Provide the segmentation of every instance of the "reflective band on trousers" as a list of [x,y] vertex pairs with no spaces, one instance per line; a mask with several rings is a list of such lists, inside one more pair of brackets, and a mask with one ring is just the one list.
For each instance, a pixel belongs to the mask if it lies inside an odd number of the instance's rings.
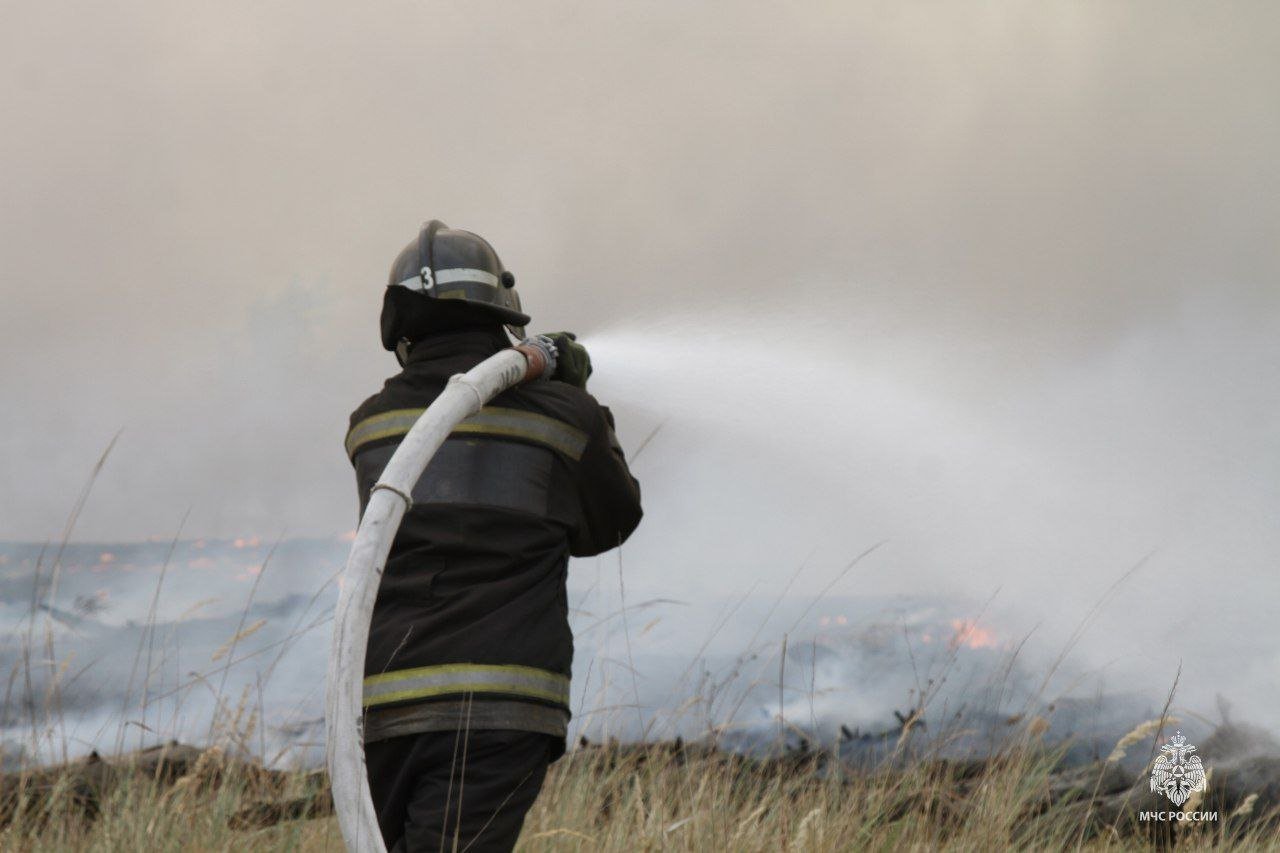
[[[534,412],[486,405],[477,413],[465,419],[456,427],[451,435],[484,435],[521,439],[545,446],[575,460],[580,459],[588,440],[586,433],[576,427],[554,418]],[[348,455],[352,458],[363,445],[386,438],[406,435],[425,409],[398,409],[372,416],[356,424],[348,433],[345,444]]]
[[509,665],[448,664],[395,671],[368,677],[364,681],[363,704],[366,708],[396,702],[455,694],[478,693],[494,693],[533,698],[568,706],[569,698],[569,677],[533,667]]

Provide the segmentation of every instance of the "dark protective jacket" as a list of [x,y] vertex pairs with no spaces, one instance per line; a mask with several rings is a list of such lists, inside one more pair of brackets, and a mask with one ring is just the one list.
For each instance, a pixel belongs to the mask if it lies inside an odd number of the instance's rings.
[[[394,540],[376,600],[366,658],[364,693],[366,742],[413,733],[464,728],[535,731],[563,738],[567,724],[572,643],[566,593],[567,557],[595,555],[622,544],[641,519],[638,483],[630,474],[616,438],[611,414],[584,391],[559,381],[540,381],[505,391],[454,430],[435,455],[411,495],[413,501]],[[454,374],[465,372],[509,344],[498,328],[436,334],[414,344],[404,370],[353,412],[345,448],[355,467],[362,514],[374,484],[402,438]]]

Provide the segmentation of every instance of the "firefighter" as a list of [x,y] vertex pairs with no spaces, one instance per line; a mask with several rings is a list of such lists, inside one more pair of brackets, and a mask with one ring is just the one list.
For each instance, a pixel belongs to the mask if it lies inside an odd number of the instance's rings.
[[[411,494],[412,502],[390,550],[372,617],[364,680],[364,739],[369,783],[384,840],[391,851],[507,851],[513,847],[550,764],[565,752],[572,648],[566,592],[568,557],[595,555],[621,545],[641,520],[639,490],[615,436],[612,414],[584,390],[592,366],[586,351],[569,332],[541,341],[554,346],[554,375],[505,391],[457,427],[437,452]],[[352,414],[345,449],[355,468],[362,513],[374,484],[403,436],[452,377],[512,344],[507,332],[520,340],[530,319],[522,310],[513,277],[484,238],[432,220],[394,260],[381,314],[381,343],[396,354],[403,369]]]

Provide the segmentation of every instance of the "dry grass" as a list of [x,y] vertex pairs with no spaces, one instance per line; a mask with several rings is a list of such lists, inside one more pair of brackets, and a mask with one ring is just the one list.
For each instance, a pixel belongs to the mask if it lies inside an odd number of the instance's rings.
[[[796,758],[783,762],[757,762],[706,752],[675,754],[664,747],[638,751],[619,759],[582,749],[563,759],[528,818],[521,844],[523,850],[833,851],[840,850],[1115,850],[1160,849],[1175,840],[1181,849],[1280,850],[1280,832],[1274,814],[1268,824],[1245,829],[1240,819],[1223,814],[1218,824],[1163,825],[1164,838],[1150,834],[1150,824],[1137,824],[1137,807],[1101,818],[1087,809],[1088,785],[1066,794],[1061,777],[1053,773],[1054,755],[1030,744],[983,764],[930,762],[892,771],[857,773],[819,773],[820,761]],[[1077,846],[1083,821],[1090,821],[1085,840]]]
[[[12,821],[0,831],[0,849],[7,851],[95,851],[342,850],[341,836],[333,819],[284,821],[261,829],[233,829],[234,817],[261,801],[261,780],[245,765],[223,761],[218,751],[209,751],[210,757],[177,780],[159,779],[144,770],[124,770],[114,784],[98,787],[77,773],[65,773],[48,784],[37,778],[7,804],[6,812],[16,806]],[[296,773],[271,792],[284,798],[303,797],[310,799],[316,788],[306,774]]]
[[[1066,779],[1054,770],[1054,755],[1031,739],[983,763],[927,761],[902,769],[857,772],[836,769],[816,753],[759,761],[701,747],[645,746],[577,749],[553,766],[542,794],[527,819],[519,850],[699,851],[956,850],[1132,850],[1177,848],[1191,850],[1280,850],[1277,818],[1224,813],[1216,824],[1138,824],[1136,805],[1112,811],[1089,804],[1093,777],[1083,772]],[[95,793],[80,774],[67,772],[30,776],[11,821],[0,832],[0,849],[79,851],[154,850],[342,850],[341,836],[332,817],[283,821],[257,828],[266,802],[315,804],[326,796],[321,775],[300,772],[272,774],[211,749],[169,777],[147,765],[118,771],[118,784],[104,792],[96,808],[85,807]]]

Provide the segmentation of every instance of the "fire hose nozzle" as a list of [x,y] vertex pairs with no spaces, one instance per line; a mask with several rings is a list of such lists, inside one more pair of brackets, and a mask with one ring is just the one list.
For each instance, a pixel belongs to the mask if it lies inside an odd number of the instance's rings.
[[542,379],[549,379],[555,374],[557,363],[557,348],[552,339],[545,335],[533,335],[523,340],[514,347],[526,357],[528,367],[524,378],[520,380],[520,385]]

